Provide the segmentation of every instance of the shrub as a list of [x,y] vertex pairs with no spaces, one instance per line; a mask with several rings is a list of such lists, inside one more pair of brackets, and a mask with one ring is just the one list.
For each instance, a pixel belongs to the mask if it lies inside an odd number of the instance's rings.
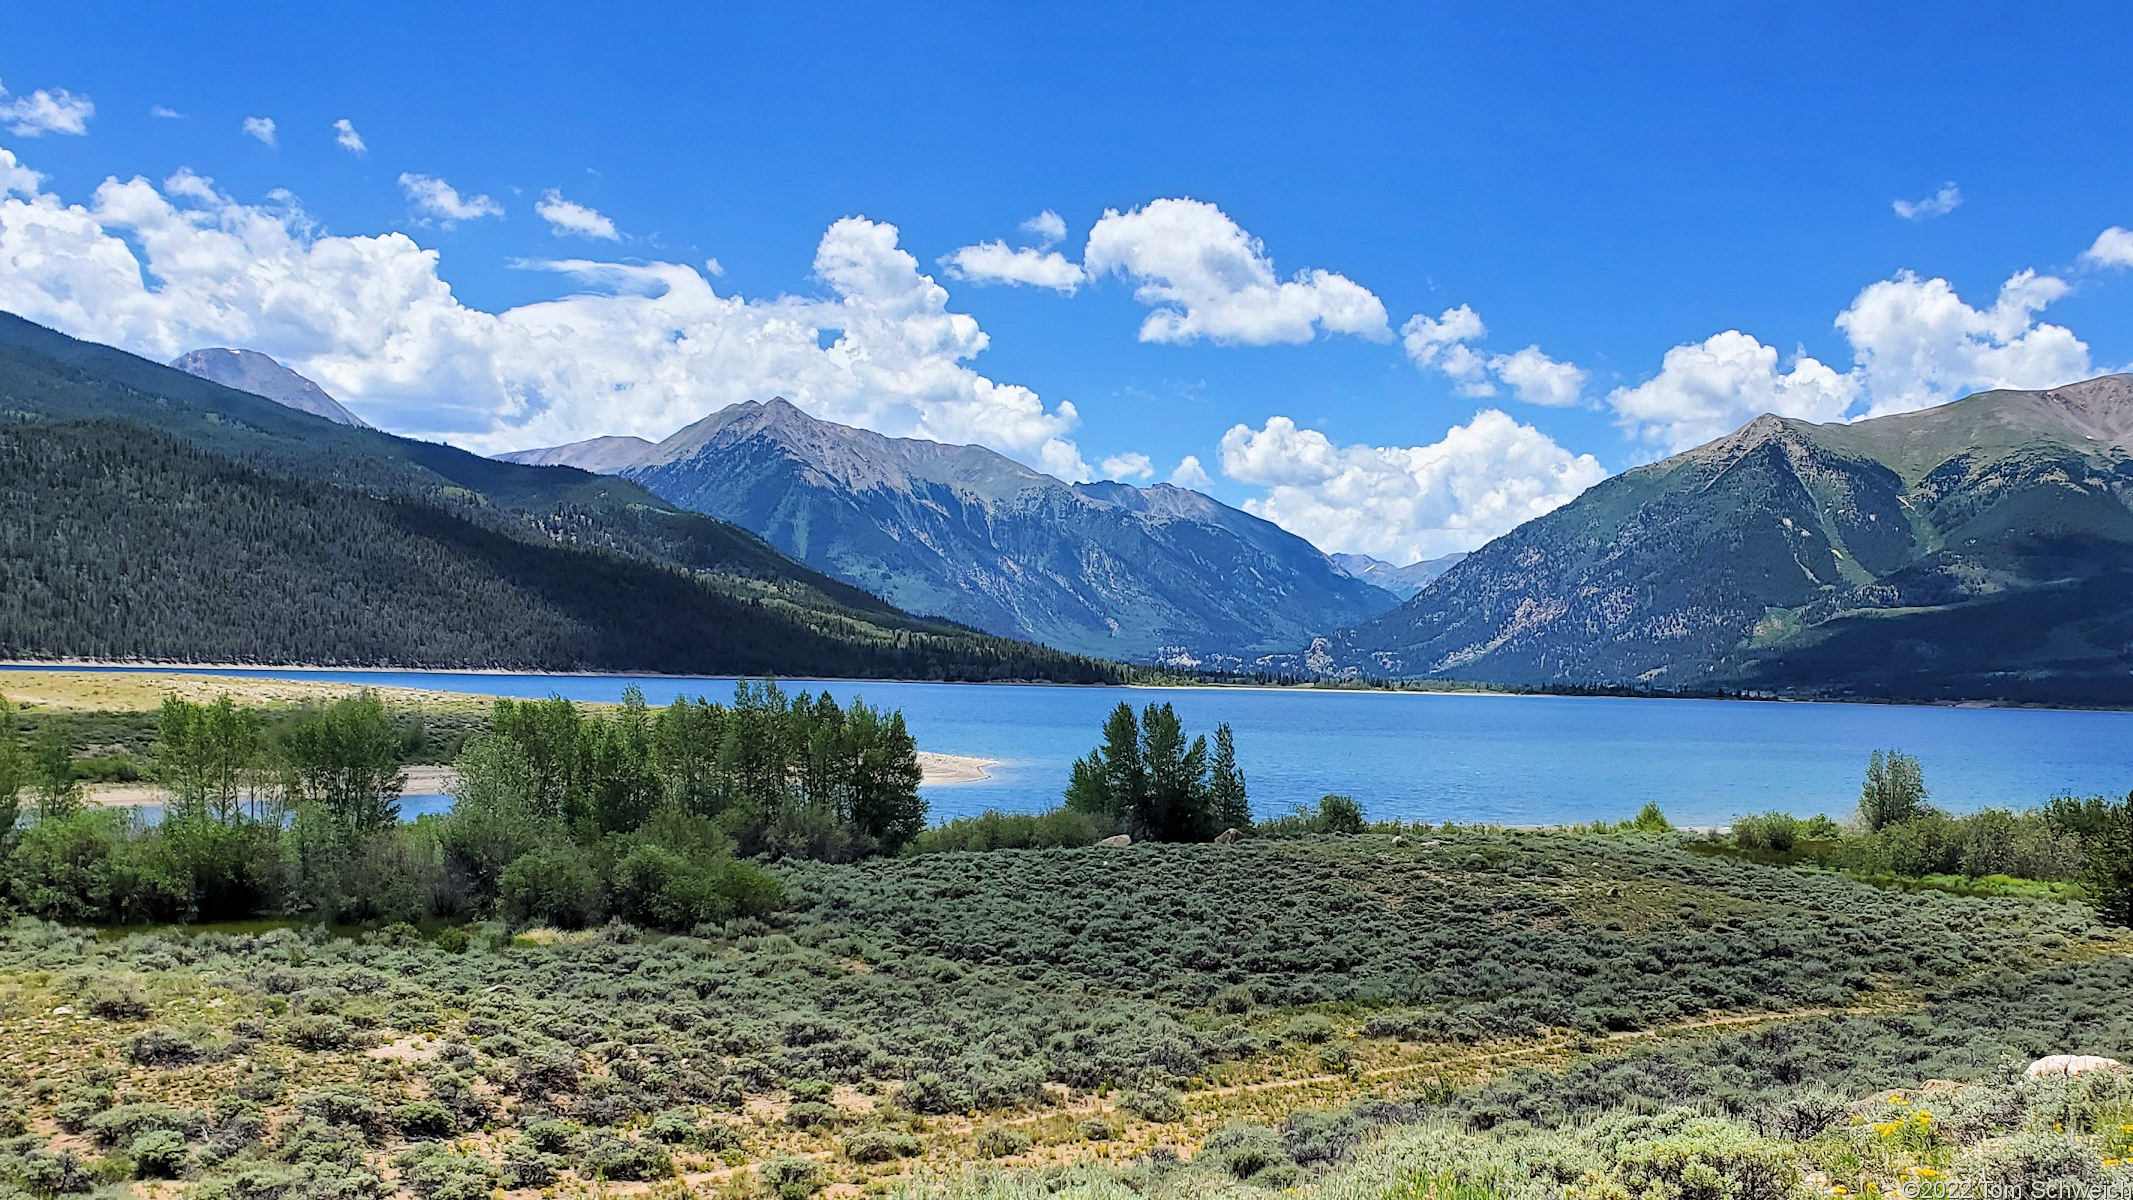
[[2005,1138],[1987,1142],[1964,1156],[1957,1173],[1982,1182],[2000,1185],[2011,1196],[2085,1195],[2085,1182],[2096,1177],[2098,1164],[2092,1151],[2077,1135],[2055,1132],[2020,1132]]
[[804,1200],[823,1186],[822,1170],[815,1160],[788,1154],[780,1154],[759,1165],[756,1169],[762,1182],[781,1200]]
[[158,1067],[187,1064],[203,1057],[203,1051],[184,1035],[173,1030],[156,1028],[135,1036],[128,1044],[128,1057],[141,1066]]
[[588,853],[571,843],[541,847],[514,860],[502,870],[499,880],[499,895],[503,911],[515,925],[546,924],[573,930],[598,923],[606,910],[605,890]]
[[301,1097],[298,1102],[298,1111],[324,1124],[358,1129],[369,1135],[379,1134],[387,1127],[386,1113],[377,1100],[366,1092],[347,1088],[319,1090]]
[[976,816],[957,818],[920,832],[905,848],[904,853],[914,855],[954,852],[982,852],[1000,849],[1030,849],[1087,846],[1119,832],[1116,822],[1092,813],[1062,806],[1042,813],[1006,813],[989,809]]
[[1600,1122],[1590,1136],[1612,1164],[1613,1173],[1631,1195],[1724,1197],[1728,1200],[1781,1200],[1797,1180],[1799,1171],[1788,1148],[1729,1121],[1694,1116],[1678,1108],[1656,1117],[1610,1117]]
[[494,1162],[477,1154],[451,1152],[440,1147],[422,1147],[394,1156],[393,1163],[400,1168],[401,1183],[423,1200],[488,1200],[488,1194],[500,1181],[501,1173]]
[[535,1097],[558,1093],[574,1093],[579,1090],[581,1078],[580,1064],[576,1054],[565,1047],[549,1047],[521,1057],[517,1061],[514,1073],[514,1085],[521,1095]]
[[304,1050],[315,1051],[339,1049],[347,1046],[353,1038],[354,1031],[347,1021],[338,1016],[329,1014],[311,1014],[296,1018],[285,1028],[285,1036],[290,1043]]
[[1002,1158],[1018,1154],[1028,1149],[1032,1143],[1031,1137],[1024,1131],[994,1124],[982,1127],[977,1133],[976,1144],[979,1153],[987,1158]]
[[1735,843],[1745,849],[1790,852],[1800,838],[1800,822],[1790,814],[1774,811],[1760,816],[1744,816],[1736,818],[1732,826]]
[[79,1156],[71,1151],[51,1152],[37,1149],[23,1156],[17,1172],[28,1190],[45,1195],[89,1192],[95,1183],[88,1168]]
[[944,1079],[936,1073],[927,1072],[918,1075],[901,1086],[899,1099],[903,1107],[913,1112],[928,1115],[938,1115],[966,1111],[972,1106],[972,1098],[967,1089]]
[[1279,1135],[1272,1129],[1260,1125],[1232,1124],[1219,1129],[1206,1140],[1203,1151],[1236,1179],[1258,1181],[1270,1186],[1287,1186],[1295,1181],[1298,1173],[1296,1165],[1287,1155]]
[[1079,1135],[1089,1141],[1101,1142],[1111,1140],[1117,1136],[1117,1129],[1110,1120],[1100,1117],[1092,1117],[1081,1122],[1078,1128]]
[[806,1129],[835,1126],[841,1115],[834,1106],[816,1101],[796,1101],[789,1104],[784,1115],[785,1122],[795,1128]]
[[167,1104],[151,1102],[118,1106],[103,1112],[88,1121],[85,1127],[99,1145],[110,1147],[130,1144],[146,1133],[162,1131],[178,1134],[181,1139],[199,1132],[205,1122],[199,1113]]
[[87,1010],[96,1016],[115,1021],[145,1020],[152,1015],[153,1009],[146,999],[129,984],[105,984],[92,989],[85,998]]
[[878,1163],[918,1155],[922,1150],[922,1145],[918,1138],[907,1133],[891,1130],[870,1130],[853,1133],[843,1140],[844,1153],[856,1163]]
[[456,1129],[457,1123],[454,1114],[443,1106],[431,1100],[419,1100],[398,1106],[392,1110],[392,1122],[406,1136],[412,1138],[439,1138],[447,1136]]
[[582,1133],[576,1126],[560,1120],[541,1120],[528,1125],[523,1132],[527,1142],[540,1152],[548,1154],[561,1155],[576,1153],[582,1145]]
[[1333,1036],[1336,1028],[1330,1019],[1320,1013],[1305,1013],[1293,1018],[1282,1026],[1280,1033],[1284,1039],[1308,1044],[1324,1043]]
[[1120,1097],[1120,1107],[1132,1114],[1146,1120],[1167,1123],[1182,1119],[1184,1112],[1182,1097],[1172,1089],[1137,1089]]
[[698,1133],[698,1124],[693,1114],[685,1109],[667,1109],[656,1114],[650,1123],[649,1132],[656,1140],[667,1143],[680,1143],[694,1140]]
[[514,1142],[506,1151],[500,1174],[505,1187],[516,1189],[524,1189],[544,1187],[554,1182],[558,1174],[556,1160],[540,1152],[527,1141]]
[[168,1179],[177,1178],[183,1171],[188,1154],[186,1140],[178,1133],[167,1130],[157,1130],[145,1133],[133,1140],[130,1150],[135,1177],[146,1179],[155,1178]]
[[659,1177],[672,1172],[671,1160],[661,1147],[632,1138],[618,1137],[597,1131],[588,1141],[583,1160],[584,1168],[597,1179],[621,1181],[639,1181]]

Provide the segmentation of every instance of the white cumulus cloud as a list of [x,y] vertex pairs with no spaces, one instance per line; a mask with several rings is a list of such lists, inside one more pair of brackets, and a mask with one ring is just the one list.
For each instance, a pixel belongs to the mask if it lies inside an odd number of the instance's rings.
[[1023,231],[1035,235],[1043,246],[1048,246],[1058,242],[1066,236],[1067,228],[1064,219],[1055,211],[1048,209],[1022,222],[1019,228]]
[[241,125],[242,132],[248,136],[252,137],[270,148],[278,148],[277,131],[276,123],[272,118],[255,116],[245,118]]
[[1179,487],[1195,490],[1203,490],[1211,486],[1212,481],[1198,457],[1194,455],[1185,455],[1168,477],[1168,482]]
[[1462,304],[1434,318],[1417,314],[1401,328],[1403,350],[1418,368],[1437,370],[1449,378],[1461,394],[1473,397],[1496,395],[1499,383],[1510,388],[1519,400],[1541,406],[1564,407],[1579,402],[1588,373],[1571,363],[1556,361],[1534,344],[1511,354],[1487,354],[1471,345],[1486,336],[1486,326],[1472,307]]
[[38,89],[27,95],[10,99],[6,88],[0,85],[0,122],[18,136],[37,137],[45,134],[86,135],[88,122],[94,115],[94,105],[88,96],[75,94],[65,89]]
[[267,353],[317,381],[375,424],[489,451],[553,444],[601,433],[659,437],[726,404],[781,395],[818,417],[903,436],[985,444],[1068,479],[1090,477],[1070,436],[1079,419],[1068,402],[1048,407],[1029,389],[988,379],[967,365],[988,343],[973,317],[948,310],[949,295],[899,246],[896,227],[854,216],[835,222],[822,236],[813,262],[822,297],[756,300],[717,294],[703,272],[675,262],[629,265],[579,260],[540,264],[571,286],[566,295],[494,313],[463,305],[438,273],[439,255],[407,235],[319,236],[312,218],[286,201],[277,207],[242,204],[190,172],[163,181],[107,179],[85,203],[67,203],[5,149],[0,151],[0,309],[161,361],[202,346],[241,346]]
[[1736,329],[1667,351],[1657,376],[1642,384],[1617,389],[1606,398],[1631,434],[1672,453],[1717,437],[1766,412],[1822,422],[1916,410],[1994,388],[2046,389],[2093,375],[2089,348],[2066,327],[2037,321],[2037,314],[2070,290],[2064,280],[2025,269],[2006,279],[1990,308],[1978,309],[1964,302],[1945,278],[1923,279],[1908,270],[1864,288],[1834,322],[1850,343],[1854,366],[1843,372],[1801,353],[1781,369],[1777,350]]
[[1138,331],[1143,342],[1182,343],[1204,339],[1219,344],[1261,345],[1308,342],[1320,331],[1389,341],[1391,335],[1385,307],[1376,295],[1343,275],[1320,269],[1304,270],[1288,280],[1279,279],[1263,245],[1214,205],[1191,199],[1159,199],[1125,214],[1109,209],[1091,230],[1081,266],[1090,279],[1114,273],[1135,283],[1135,298],[1152,310]]
[[1964,394],[1994,388],[2045,388],[2079,380],[2093,374],[2088,347],[2064,326],[2036,322],[2036,314],[2071,290],[2063,280],[2023,269],[2004,282],[1991,308],[1978,310],[1963,302],[1945,278],[1922,279],[1907,271],[1867,287],[1835,321],[1851,343],[1871,415],[1907,411],[1955,399]]
[[464,195],[440,178],[420,174],[402,173],[397,181],[420,219],[438,223],[447,228],[460,221],[503,215],[503,207],[485,194]]
[[343,118],[335,121],[333,125],[336,143],[349,152],[358,155],[367,154],[367,145],[350,120]]
[[1777,350],[1738,330],[1715,334],[1701,343],[1674,347],[1665,353],[1659,374],[1641,385],[1616,389],[1608,398],[1621,423],[1638,437],[1674,452],[1720,437],[1764,412],[1825,423],[1842,418],[1858,394],[1858,379],[1802,354],[1781,370]]
[[2133,231],[2114,225],[2102,232],[2088,250],[2082,255],[2084,261],[2096,266],[2113,267],[2124,267],[2133,266]]
[[1896,200],[1892,202],[1893,211],[1900,217],[1907,220],[1917,221],[1948,214],[1959,206],[1963,200],[1960,190],[1954,182],[1946,182],[1932,195],[1917,201]]
[[1573,364],[1552,359],[1535,345],[1530,346],[1508,355],[1494,355],[1490,361],[1490,368],[1522,401],[1542,406],[1561,407],[1575,404],[1581,396],[1587,373]]
[[1082,268],[1056,251],[1025,247],[1011,249],[1004,241],[995,240],[959,248],[940,260],[952,277],[976,283],[1026,285],[1046,288],[1071,295],[1086,281]]
[[619,240],[619,234],[612,220],[589,207],[564,199],[557,189],[548,189],[534,207],[536,214],[548,223],[551,233],[556,236],[572,235],[601,240]]
[[1148,455],[1138,452],[1128,452],[1103,459],[1100,465],[1102,475],[1113,480],[1123,481],[1150,478],[1153,474],[1153,463]]
[[1400,563],[1476,548],[1525,521],[1554,510],[1607,475],[1593,456],[1573,454],[1539,431],[1495,409],[1484,409],[1434,443],[1415,447],[1338,446],[1318,430],[1299,428],[1289,417],[1275,416],[1257,430],[1241,424],[1226,432],[1221,444],[1222,469],[1229,478],[1266,488],[1265,496],[1246,501],[1246,510],[1274,522],[1330,552],[1358,552]]

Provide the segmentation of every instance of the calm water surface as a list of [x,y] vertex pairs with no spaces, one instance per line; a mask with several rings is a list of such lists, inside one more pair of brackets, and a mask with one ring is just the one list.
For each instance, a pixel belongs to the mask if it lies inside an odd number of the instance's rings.
[[[1103,716],[1119,702],[1172,701],[1191,733],[1231,723],[1256,811],[1266,816],[1333,791],[1358,797],[1372,817],[1533,825],[1624,818],[1652,800],[1680,824],[1721,824],[1743,811],[1850,812],[1867,756],[1873,748],[1901,748],[1921,759],[1934,803],[1959,812],[1988,805],[2029,806],[2059,794],[2123,794],[2133,787],[2133,713],[1828,704],[1220,689],[1156,689],[791,680],[781,685],[902,709],[921,749],[1000,760],[987,781],[925,788],[935,820],[996,808],[1031,812],[1057,803],[1073,760],[1094,746]],[[655,706],[680,696],[730,699],[731,679],[345,670],[185,670],[185,673],[348,682],[530,698],[615,702],[633,682]]]

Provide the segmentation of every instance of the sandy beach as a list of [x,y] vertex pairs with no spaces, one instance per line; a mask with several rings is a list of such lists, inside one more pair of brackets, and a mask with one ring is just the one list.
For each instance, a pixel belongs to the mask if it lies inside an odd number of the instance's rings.
[[[927,786],[981,781],[989,777],[985,768],[998,764],[996,760],[973,756],[943,754],[921,751],[918,756],[922,771],[922,783]],[[166,797],[161,789],[146,783],[91,785],[85,795],[90,803],[113,807],[159,806]],[[402,791],[403,797],[448,794],[457,779],[456,772],[449,766],[422,765],[408,768]]]

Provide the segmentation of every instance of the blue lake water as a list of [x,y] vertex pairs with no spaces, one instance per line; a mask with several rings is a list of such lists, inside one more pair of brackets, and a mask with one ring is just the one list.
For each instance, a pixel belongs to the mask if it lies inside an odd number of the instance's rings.
[[[902,709],[921,749],[1000,760],[986,781],[925,788],[935,821],[992,808],[1031,812],[1057,803],[1073,760],[1094,746],[1102,719],[1117,702],[1171,701],[1192,733],[1230,723],[1256,811],[1268,816],[1334,791],[1358,798],[1372,818],[1522,824],[1622,819],[1653,800],[1678,824],[1718,825],[1743,812],[1849,813],[1870,750],[1894,747],[1920,758],[1934,802],[1953,811],[2038,804],[2056,794],[2123,794],[2133,787],[2133,713],[1863,705],[1203,688],[1159,689],[788,680],[781,686]],[[345,670],[199,670],[186,673],[347,682],[518,697],[613,702],[634,682],[656,706],[679,695],[729,699],[731,679]],[[442,808],[442,797],[409,801],[408,813]]]

